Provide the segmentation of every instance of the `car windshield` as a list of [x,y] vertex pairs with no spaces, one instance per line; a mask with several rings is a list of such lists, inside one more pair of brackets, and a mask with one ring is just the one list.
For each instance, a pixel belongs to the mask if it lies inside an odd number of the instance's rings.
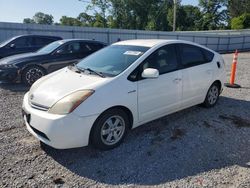
[[79,62],[76,66],[80,69],[90,69],[108,76],[115,76],[121,73],[140,57],[143,54],[150,48],[146,47],[138,46],[120,45],[112,45],[98,51]]
[[49,44],[37,51],[37,53],[43,54],[47,54],[52,52],[56,49],[63,44],[65,43],[62,41],[56,41],[54,42],[53,42]]

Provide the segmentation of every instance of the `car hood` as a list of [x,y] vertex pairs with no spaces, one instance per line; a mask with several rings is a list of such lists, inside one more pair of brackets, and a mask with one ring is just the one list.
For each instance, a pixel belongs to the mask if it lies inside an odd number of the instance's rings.
[[44,55],[47,55],[45,54],[29,53],[22,53],[24,54],[19,54],[6,57],[0,60],[0,65],[7,64],[17,63],[20,62],[30,59],[34,59]]
[[60,70],[41,78],[36,82],[34,83],[29,92],[29,101],[33,104],[38,105],[42,107],[49,108],[53,105],[59,100],[68,95],[78,90],[91,89],[95,90],[96,88],[105,82],[107,82],[112,78],[103,78],[96,75],[91,75],[83,73],[77,73],[72,70],[71,70],[66,67]]

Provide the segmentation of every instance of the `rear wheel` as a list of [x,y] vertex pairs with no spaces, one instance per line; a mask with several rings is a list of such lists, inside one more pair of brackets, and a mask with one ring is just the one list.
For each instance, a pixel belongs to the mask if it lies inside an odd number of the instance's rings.
[[23,83],[30,86],[37,80],[46,74],[45,70],[41,67],[37,66],[33,65],[35,66],[30,66],[24,69],[22,73],[21,78]]
[[90,139],[91,139],[91,143],[97,148],[104,150],[112,149],[121,144],[127,132],[129,125],[129,119],[127,115],[123,110],[119,109],[111,109],[100,116],[95,123],[91,132]]
[[207,93],[204,103],[203,103],[205,107],[213,107],[217,102],[219,98],[220,87],[219,86],[217,83],[215,83],[211,85]]

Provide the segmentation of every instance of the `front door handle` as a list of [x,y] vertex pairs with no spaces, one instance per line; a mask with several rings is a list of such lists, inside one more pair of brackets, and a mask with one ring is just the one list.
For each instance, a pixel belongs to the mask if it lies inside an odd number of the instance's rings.
[[206,73],[208,74],[212,74],[212,70],[207,70]]

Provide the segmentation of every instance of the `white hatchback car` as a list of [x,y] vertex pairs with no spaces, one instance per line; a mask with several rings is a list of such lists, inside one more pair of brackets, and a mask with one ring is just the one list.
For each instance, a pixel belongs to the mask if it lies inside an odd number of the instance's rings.
[[23,102],[23,114],[27,128],[33,135],[43,142],[55,148],[62,149],[86,146],[90,143],[96,147],[102,149],[110,149],[115,147],[121,143],[128,130],[171,113],[187,108],[191,106],[203,103],[207,108],[215,105],[222,90],[225,78],[225,67],[223,59],[219,54],[207,48],[191,42],[176,40],[129,40],[119,42],[111,45],[89,56],[74,66],[70,66],[48,75],[40,79],[34,83],[29,92],[25,94]]

